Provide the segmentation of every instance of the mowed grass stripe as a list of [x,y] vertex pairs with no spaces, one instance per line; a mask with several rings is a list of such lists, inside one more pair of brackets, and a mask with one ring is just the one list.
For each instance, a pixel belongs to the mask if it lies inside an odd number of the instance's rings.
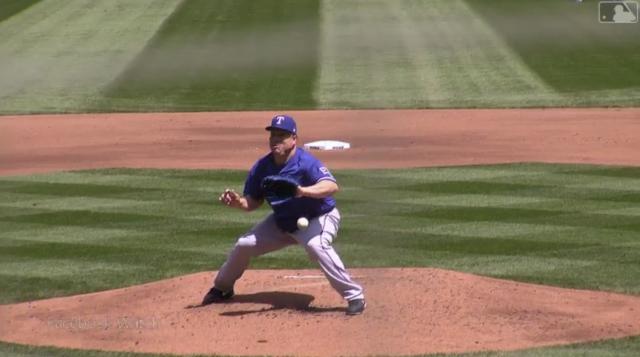
[[0,22],[1,22],[22,11],[39,2],[41,0],[3,0],[2,5],[0,8]]
[[[522,59],[525,63],[556,90],[567,93],[578,93],[585,91],[628,89],[629,94],[636,96],[640,85],[640,76],[637,70],[640,60],[636,54],[640,51],[640,43],[635,39],[640,32],[639,26],[612,26],[600,23],[596,15],[600,12],[598,2],[588,2],[577,4],[567,1],[544,0],[534,1],[484,0],[465,0],[477,13],[483,17]],[[607,101],[616,98],[602,98]]]
[[[635,273],[640,269],[640,246],[635,245],[640,228],[633,210],[637,208],[636,191],[628,191],[615,180],[628,181],[634,172],[625,169],[576,165],[517,164],[401,170],[335,171],[342,188],[338,198],[340,209],[344,216],[336,246],[350,266],[430,266],[480,273],[526,281],[631,292],[640,292]],[[195,171],[115,169],[0,178],[0,271],[8,272],[19,266],[29,276],[29,264],[41,279],[47,262],[62,261],[71,266],[60,269],[48,288],[53,295],[64,294],[66,272],[76,272],[91,261],[112,262],[121,281],[105,276],[115,273],[107,268],[87,269],[86,291],[134,284],[171,276],[218,268],[236,239],[269,211],[265,208],[245,215],[216,203],[218,190],[230,185],[240,190],[246,173],[239,171]],[[301,249],[293,248],[253,261],[252,268],[314,268]],[[24,287],[0,298],[4,302],[33,299],[35,287],[26,282]],[[586,262],[599,270],[593,279],[581,280],[579,275]],[[597,182],[604,177],[609,184],[608,189],[572,186]],[[16,281],[4,274],[0,279],[13,286]],[[132,276],[125,275],[132,265],[136,268]],[[506,264],[520,264],[516,271]],[[75,287],[67,293],[82,291]]]
[[185,111],[312,108],[316,105],[312,95],[316,74],[319,0],[193,0],[182,2],[179,8],[168,18],[152,40],[120,76],[111,83],[98,110],[137,111]]
[[25,208],[38,207],[41,209],[53,210],[58,209],[65,209],[72,208],[76,210],[89,210],[114,208],[121,209],[128,207],[135,207],[143,205],[154,204],[150,201],[142,201],[131,199],[114,199],[104,198],[100,199],[87,197],[67,197],[61,198],[59,197],[43,199],[40,195],[40,198],[34,200],[30,200],[13,203],[1,203],[0,206],[11,207],[20,207]]
[[69,261],[64,259],[40,259],[36,261],[6,262],[1,266],[0,275],[9,275],[17,277],[34,277],[51,278],[55,279],[61,277],[71,278],[81,276],[85,274],[103,274],[110,271],[120,273],[125,269],[134,270],[142,267],[134,264],[114,264],[111,262],[102,262],[94,260],[80,262],[76,260]]
[[20,224],[21,229],[12,231],[10,235],[5,233],[2,244],[17,245],[24,241],[36,242],[65,243],[78,243],[87,242],[98,243],[102,242],[106,243],[122,237],[130,237],[133,235],[131,230],[120,228],[101,228],[91,227],[71,226],[51,227],[47,226],[38,228],[34,225],[28,225]]
[[100,95],[100,91],[114,79],[139,52],[156,31],[162,22],[176,7],[180,0],[114,0],[110,1],[74,0],[65,1],[43,0],[0,23],[0,85],[0,113],[63,112],[78,112],[92,106]]
[[[634,169],[570,165],[523,164],[403,170],[335,171],[343,189],[337,198],[344,218],[335,246],[351,267],[382,266],[418,266],[439,267],[509,279],[568,287],[610,290],[627,293],[639,293],[640,253],[637,237],[640,230],[628,214],[602,214],[601,210],[614,209],[633,212],[637,205],[634,190],[626,190],[623,182],[634,178]],[[22,301],[120,287],[203,270],[215,269],[223,262],[236,237],[267,213],[266,209],[246,215],[215,205],[215,192],[228,185],[240,187],[246,173],[237,171],[198,171],[117,169],[0,178],[0,203],[5,193],[15,207],[3,207],[10,220],[0,222],[0,284],[6,288],[0,297],[1,302]],[[251,268],[314,268],[302,250],[294,247],[256,259]],[[83,212],[71,226],[38,224],[34,218],[73,214],[64,204],[84,204]],[[142,219],[121,220],[118,216],[140,215]],[[0,345],[0,350],[13,352],[16,347]],[[28,205],[40,201],[48,204],[46,208]],[[627,351],[626,341],[612,347]],[[150,225],[145,216],[160,218]],[[604,178],[608,185],[591,186]],[[19,215],[10,215],[11,210],[21,210]],[[34,348],[32,354],[48,353]],[[114,226],[105,226],[104,217]]]
[[582,2],[547,0],[533,1],[488,0],[465,0],[475,13],[482,17],[536,75],[560,94],[555,97],[541,98],[540,104],[546,106],[636,106],[640,101],[640,73],[636,69],[640,64],[640,60],[636,54],[640,51],[640,44],[636,39],[640,31],[638,26],[624,26],[599,23],[597,18],[599,2]]
[[554,97],[555,93],[538,78],[489,26],[462,1],[351,1],[327,0],[322,2],[322,27],[320,58],[320,73],[316,87],[316,96],[320,107],[429,107],[503,105],[524,105]]

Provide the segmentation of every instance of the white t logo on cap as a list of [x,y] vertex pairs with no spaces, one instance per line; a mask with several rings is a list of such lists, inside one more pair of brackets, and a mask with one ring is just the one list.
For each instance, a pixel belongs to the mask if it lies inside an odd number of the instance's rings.
[[277,118],[276,116],[277,124],[278,125],[280,125],[285,118],[282,116],[278,116]]

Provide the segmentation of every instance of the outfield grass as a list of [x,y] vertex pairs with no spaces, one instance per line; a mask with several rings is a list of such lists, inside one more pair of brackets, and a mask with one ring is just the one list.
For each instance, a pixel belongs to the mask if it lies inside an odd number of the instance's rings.
[[[640,168],[569,165],[518,164],[402,170],[339,171],[335,174],[343,188],[337,197],[343,216],[341,231],[335,245],[349,267],[394,266],[439,267],[501,278],[559,286],[640,294],[640,243],[638,239],[640,228]],[[218,269],[238,236],[269,211],[265,208],[247,215],[216,204],[217,193],[224,187],[241,188],[245,173],[235,171],[192,171],[111,169],[0,178],[0,287],[0,302],[8,303],[115,288],[206,270]],[[313,268],[303,251],[295,246],[254,260],[252,268]],[[605,349],[629,354],[640,352],[640,339],[629,339],[601,344],[549,350],[558,355],[577,355],[581,351],[598,352]],[[0,351],[22,355],[26,350],[2,343]]]
[[640,103],[640,58],[639,25],[615,25],[598,23],[598,2],[577,3],[573,1],[551,0],[529,1],[499,0],[406,0],[396,1],[374,0],[324,0],[321,7],[322,29],[321,57],[316,92],[319,106],[328,108],[509,107],[625,105],[634,107]]
[[319,107],[326,108],[389,108],[496,106],[526,106],[556,99],[556,93],[528,68],[514,51],[463,0],[439,0],[433,1],[411,0],[394,1],[378,0],[357,0],[351,1],[327,0],[322,2],[322,38],[320,66],[316,92]]
[[640,42],[636,39],[640,33],[640,25],[621,25],[603,24],[598,21],[598,1],[577,4],[570,1],[540,0],[535,2],[503,0],[466,0],[471,7],[486,20],[518,55],[528,67],[556,90],[565,93],[614,89],[636,89],[640,85],[638,69],[640,65]]
[[180,0],[113,0],[109,1],[79,0],[58,1],[52,0],[43,0],[0,22],[0,103],[0,113],[67,112],[81,112],[97,106],[101,99],[101,93],[107,85],[117,77],[136,56],[163,21],[176,7]]
[[146,110],[150,111],[286,109],[294,107],[307,108],[315,107],[311,89],[315,77],[317,56],[318,0],[193,0],[184,2],[164,22],[162,27],[128,68],[104,92],[103,110]]
[[26,9],[31,6],[40,1],[41,0],[4,0],[0,9],[0,22],[13,16]]
[[597,2],[482,0],[172,0],[107,1],[97,4],[91,0],[10,1],[0,9],[0,110],[1,114],[43,112],[265,110],[332,108],[542,107],[553,106],[637,106],[640,101],[640,41],[640,25],[599,24]]

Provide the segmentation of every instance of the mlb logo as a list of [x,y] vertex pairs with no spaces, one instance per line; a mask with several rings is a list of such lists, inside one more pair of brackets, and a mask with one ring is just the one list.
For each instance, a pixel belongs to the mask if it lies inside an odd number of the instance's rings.
[[638,2],[634,1],[599,1],[599,21],[602,23],[624,23],[629,24],[634,23],[638,23]]

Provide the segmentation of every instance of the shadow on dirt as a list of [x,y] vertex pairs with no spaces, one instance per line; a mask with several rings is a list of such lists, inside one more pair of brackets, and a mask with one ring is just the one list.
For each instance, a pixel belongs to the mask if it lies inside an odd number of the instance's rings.
[[[262,292],[253,294],[237,295],[223,304],[248,304],[271,305],[271,307],[264,307],[253,310],[248,310],[224,312],[219,315],[224,316],[240,316],[255,313],[262,313],[280,310],[291,310],[301,312],[317,313],[332,312],[344,312],[346,308],[340,307],[333,307],[327,308],[310,306],[311,302],[315,299],[312,295],[288,292],[273,291],[275,292]],[[206,307],[202,305],[188,305],[186,309]]]

